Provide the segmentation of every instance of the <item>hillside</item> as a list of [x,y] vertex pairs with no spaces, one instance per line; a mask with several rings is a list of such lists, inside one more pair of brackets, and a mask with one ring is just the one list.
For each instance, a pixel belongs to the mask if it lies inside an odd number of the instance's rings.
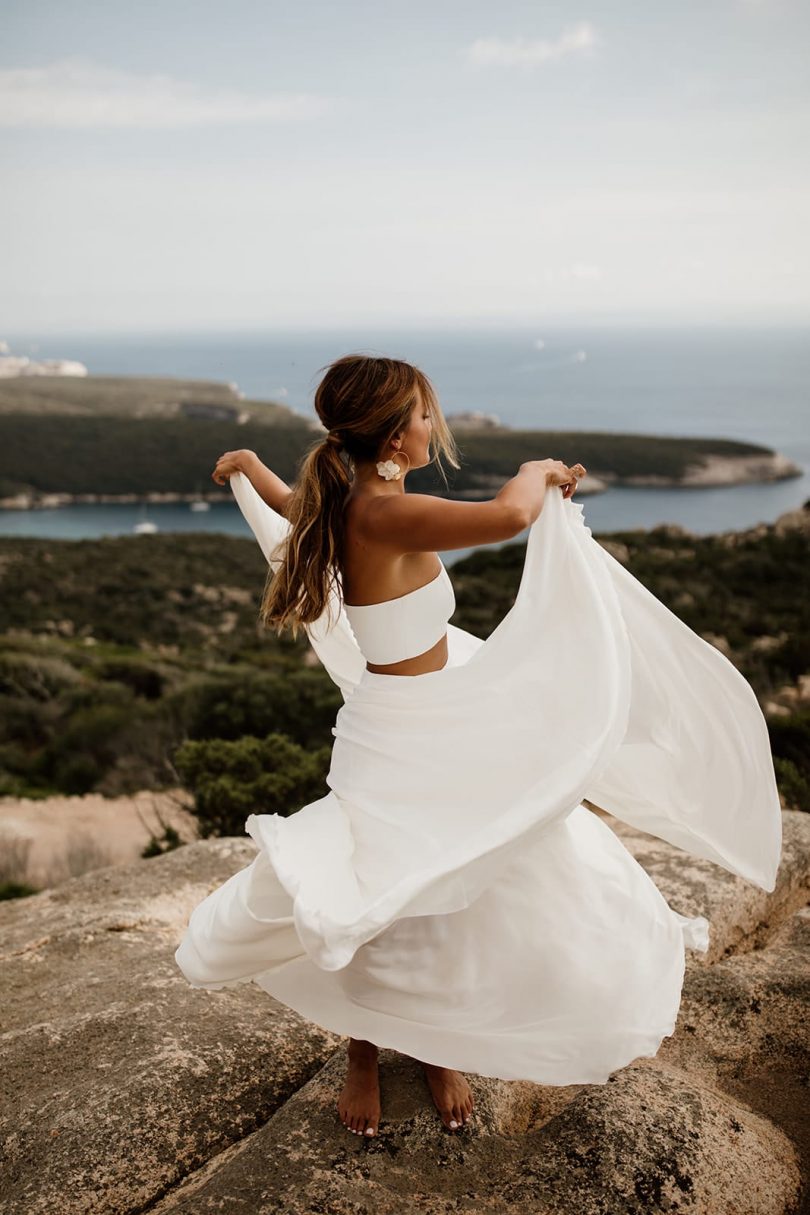
[[[306,420],[279,415],[272,424],[252,418],[241,423],[206,417],[66,416],[0,413],[0,507],[23,508],[80,501],[148,500],[151,494],[166,500],[186,498],[202,492],[211,501],[231,500],[227,487],[217,488],[210,475],[220,453],[236,448],[251,448],[286,482],[294,483],[302,455],[319,437]],[[460,470],[447,469],[447,488],[434,467],[413,470],[408,477],[409,490],[473,499],[490,498],[524,461],[552,456],[569,463],[580,461],[589,469],[580,490],[582,496],[618,485],[689,486],[775,480],[802,474],[800,469],[769,449],[722,439],[682,438],[578,432],[513,431],[485,436],[476,431],[456,431],[461,457]]]
[[[228,499],[228,488],[218,488],[209,477],[219,453],[236,448],[251,448],[289,484],[295,480],[302,456],[323,431],[314,415],[308,417],[274,401],[245,400],[233,384],[157,377],[44,376],[0,378],[0,507],[23,509],[79,502],[188,498],[203,493],[211,501]],[[801,475],[802,469],[770,448],[729,439],[570,431],[486,429],[461,414],[452,428],[460,448],[462,468],[447,470],[448,486],[434,468],[414,470],[409,477],[409,489],[472,499],[489,498],[525,460],[552,456],[570,463],[581,461],[589,471],[580,488],[583,496],[616,485],[690,486],[769,481]]]
[[[111,796],[178,784],[177,749],[184,741],[231,741],[277,733],[307,753],[329,744],[340,695],[309,651],[306,641],[261,630],[256,619],[267,566],[255,540],[213,534],[159,534],[74,541],[0,537],[0,794],[22,797],[101,792]],[[810,811],[810,624],[804,606],[810,597],[810,504],[769,526],[712,536],[696,536],[672,526],[595,537],[678,616],[728,656],[753,685],[768,718],[784,804]],[[514,601],[524,561],[524,542],[479,551],[449,566],[458,604],[452,622],[482,638],[489,635]],[[304,755],[292,751],[283,762],[297,766],[309,781]]]
[[0,378],[0,415],[11,414],[21,416],[130,418],[140,420],[184,417],[215,418],[241,425],[248,420],[263,425],[293,425],[305,423],[305,419],[283,404],[271,401],[246,400],[233,383],[154,376],[99,376],[73,377],[40,375]]

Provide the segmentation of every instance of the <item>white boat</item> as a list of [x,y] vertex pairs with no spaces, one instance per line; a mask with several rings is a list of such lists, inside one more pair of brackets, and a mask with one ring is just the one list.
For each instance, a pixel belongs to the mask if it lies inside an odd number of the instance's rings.
[[210,508],[210,503],[202,499],[194,500],[190,503],[190,510],[194,512],[208,511]]
[[137,534],[152,534],[157,532],[158,528],[157,524],[151,521],[146,518],[146,508],[145,505],[141,507],[140,518],[133,526],[133,532]]

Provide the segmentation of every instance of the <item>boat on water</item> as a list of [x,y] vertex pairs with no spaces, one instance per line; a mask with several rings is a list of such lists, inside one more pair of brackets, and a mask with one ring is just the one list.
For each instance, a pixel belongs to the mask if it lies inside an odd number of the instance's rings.
[[193,512],[204,512],[210,510],[210,503],[203,497],[201,484],[198,480],[195,485],[194,497],[190,502],[190,510]]
[[158,532],[158,524],[146,518],[146,508],[145,505],[141,507],[140,517],[133,527],[133,532],[137,534],[153,534]]

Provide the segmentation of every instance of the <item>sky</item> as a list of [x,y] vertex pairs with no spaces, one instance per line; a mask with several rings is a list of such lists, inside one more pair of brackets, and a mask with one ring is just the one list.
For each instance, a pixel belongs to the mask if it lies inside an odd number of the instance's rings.
[[810,4],[805,0],[583,0],[582,4],[478,0],[228,0],[138,0],[4,0],[0,46],[0,223],[5,236],[0,283],[0,338],[5,331],[185,332],[394,326],[806,324],[810,318]]

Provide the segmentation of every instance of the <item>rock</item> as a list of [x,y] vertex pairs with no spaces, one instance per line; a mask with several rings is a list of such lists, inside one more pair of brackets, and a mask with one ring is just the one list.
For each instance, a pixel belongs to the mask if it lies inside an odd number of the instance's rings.
[[681,482],[685,486],[709,486],[772,482],[801,476],[804,469],[781,453],[773,452],[751,455],[709,455],[687,468]]
[[613,1083],[561,1091],[562,1109],[544,1099],[545,1088],[527,1093],[522,1085],[470,1077],[477,1104],[472,1124],[459,1135],[438,1130],[418,1065],[389,1051],[380,1051],[381,1099],[390,1116],[375,1142],[334,1135],[333,1103],[345,1075],[344,1059],[336,1056],[260,1130],[209,1174],[191,1181],[151,1209],[155,1215],[195,1215],[207,1211],[241,1211],[255,1215],[306,1215],[313,1212],[407,1215],[460,1211],[468,1215],[511,1212],[563,1215],[602,1215],[606,1212],[686,1212],[782,1215],[795,1196],[800,1181],[794,1151],[787,1137],[765,1120],[674,1069],[634,1064],[615,1074]]
[[95,1212],[243,1212],[248,1215],[501,1213],[571,1215],[672,1213],[699,1215],[782,1215],[796,1211],[801,1185],[798,1155],[809,1151],[801,1103],[808,1050],[801,1017],[807,982],[810,917],[802,908],[810,863],[809,816],[785,811],[785,850],[776,890],[770,895],[602,813],[678,911],[711,919],[709,958],[689,953],[679,1022],[654,1059],[643,1058],[614,1073],[608,1084],[556,1087],[469,1077],[477,1101],[473,1122],[458,1135],[442,1128],[417,1061],[381,1050],[382,1120],[378,1137],[358,1140],[341,1126],[335,1108],[346,1067],[345,1040],[301,1019],[251,983],[214,992],[190,988],[172,958],[192,908],[212,889],[252,859],[256,847],[246,838],[203,840],[151,859],[93,872],[47,892],[0,905],[5,1166],[0,1191],[1,1215]]
[[666,842],[619,821],[602,811],[598,812],[651,877],[673,909],[685,915],[704,915],[710,920],[710,945],[706,955],[688,954],[691,964],[711,965],[727,955],[761,948],[783,923],[810,901],[810,814],[787,809],[782,815],[783,833],[782,857],[774,892],[768,893],[706,860],[688,855]]
[[751,651],[756,652],[767,653],[782,646],[789,638],[789,634],[784,631],[775,636],[765,634],[754,638],[751,643]]
[[807,1162],[810,1158],[810,1120],[807,1116],[808,1056],[808,1005],[810,994],[807,959],[810,955],[810,909],[804,908],[786,921],[765,948],[727,957],[711,968],[687,964],[679,1021],[679,1033],[664,1042],[658,1059],[674,1062],[694,1075],[699,1073],[737,1102],[766,1118],[788,1136],[805,1162],[805,1201],[800,1210],[806,1212],[810,1206],[810,1194],[807,1189]]
[[97,871],[40,894],[0,905],[2,936],[2,1134],[5,1141],[0,1210],[4,1215],[137,1211],[261,1125],[326,1062],[340,1040],[271,1000],[255,985],[215,993],[189,987],[172,957],[191,909],[211,889],[253,858],[253,842],[230,839],[195,843],[159,857]]
[[783,535],[789,531],[794,530],[806,531],[810,530],[810,508],[807,503],[803,507],[784,513],[777,518],[771,526],[776,535]]
[[630,552],[629,547],[625,543],[604,538],[598,538],[598,543],[617,561],[626,566],[630,560]]
[[704,632],[699,635],[728,658],[732,653],[730,643],[726,637],[712,632]]

